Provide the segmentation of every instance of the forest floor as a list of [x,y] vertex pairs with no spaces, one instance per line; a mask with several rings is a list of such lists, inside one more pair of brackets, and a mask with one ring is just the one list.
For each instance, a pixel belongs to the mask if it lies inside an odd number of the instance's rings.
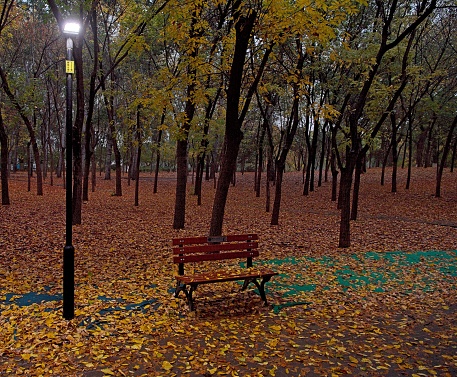
[[12,174],[10,181],[11,205],[0,207],[0,375],[51,376],[274,376],[457,376],[457,173],[444,172],[441,198],[434,197],[435,169],[413,169],[410,191],[404,189],[406,170],[399,170],[398,193],[391,193],[388,170],[385,187],[380,185],[380,169],[370,169],[362,178],[358,221],[352,222],[352,247],[338,249],[339,213],[330,198],[331,184],[327,182],[304,198],[301,173],[286,173],[279,226],[270,226],[270,213],[265,212],[265,188],[260,198],[255,197],[252,173],[238,174],[236,187],[230,189],[224,225],[225,234],[245,232],[260,234],[261,261],[280,273],[266,285],[270,307],[264,307],[254,289],[239,293],[239,283],[210,284],[195,292],[196,311],[189,312],[183,298],[172,298],[175,267],[172,262],[171,241],[173,237],[204,235],[208,233],[214,191],[212,182],[204,182],[203,205],[197,206],[190,178],[185,231],[172,230],[175,181],[172,173],[161,174],[158,194],[152,194],[153,177],[146,173],[140,180],[139,207],[134,206],[134,183],[123,179],[123,197],[113,196],[114,182],[98,178],[96,190],[84,204],[82,225],[74,226],[75,266],[75,318],[70,321],[62,319],[62,256],[65,239],[65,195],[61,180],[46,181],[43,196],[36,196],[34,179],[31,192],[27,192],[26,176],[21,173]]

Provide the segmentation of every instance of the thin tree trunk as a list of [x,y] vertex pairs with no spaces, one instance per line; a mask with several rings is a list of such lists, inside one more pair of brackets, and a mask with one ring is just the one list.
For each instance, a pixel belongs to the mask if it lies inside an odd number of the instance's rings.
[[279,217],[281,200],[282,192],[282,186],[284,167],[282,166],[277,166],[276,172],[275,195],[274,199],[272,215],[270,225],[278,225],[279,223]]
[[[332,127],[331,130],[331,146],[332,144],[330,151],[331,155],[330,156],[330,165],[332,177],[332,186],[331,201],[336,201],[337,199],[338,185],[338,175],[339,173],[337,169],[336,140],[336,128]],[[337,207],[340,208],[338,203]]]
[[457,138],[456,138],[453,145],[453,149],[451,161],[450,172],[452,173],[454,170],[455,159],[457,150]]
[[339,201],[341,204],[341,216],[340,223],[339,246],[341,248],[345,248],[350,246],[351,240],[350,227],[351,205],[351,192],[354,168],[356,163],[357,153],[349,152],[346,159],[346,167],[341,169],[340,190],[340,197]]
[[[96,183],[96,162],[95,153],[92,153],[91,156],[91,191],[95,193]],[[91,139],[92,141],[92,149],[94,152],[96,144],[95,135],[95,131],[93,127],[92,126],[91,130],[93,134]]]
[[[188,169],[188,158],[187,154],[188,140],[188,135],[194,115],[196,107],[194,100],[194,94],[196,86],[196,67],[189,64],[187,68],[187,73],[190,83],[187,87],[185,111],[185,119],[180,129],[181,138],[178,140],[176,148],[177,174],[177,178],[175,198],[175,204],[173,226],[174,229],[183,229],[185,225],[186,197],[186,193]],[[193,13],[189,34],[191,40],[201,35],[201,30],[196,29],[200,9],[196,8]],[[198,55],[198,43],[194,42],[194,46],[189,53],[190,60],[195,60]]]
[[361,178],[362,170],[362,160],[364,159],[359,156],[356,163],[354,186],[352,199],[352,203],[351,216],[350,220],[357,220],[358,212],[359,195],[360,189]]
[[386,153],[385,153],[382,165],[381,180],[380,184],[382,185],[380,186],[384,186],[385,180],[385,170],[389,156],[392,145],[392,143],[389,143],[389,145]]
[[[115,158],[115,169],[116,177],[115,192],[115,196],[122,196],[122,175],[121,156],[119,148],[117,144],[117,140],[113,136],[113,150]],[[110,129],[113,134],[114,134],[115,130],[114,121],[110,123]]]
[[398,161],[397,138],[397,130],[396,117],[394,112],[393,111],[390,115],[392,130],[392,139],[391,143],[392,147],[392,152],[393,166],[392,173],[391,192],[396,194],[397,190],[397,165]]
[[155,170],[154,181],[153,194],[157,193],[158,187],[158,178],[160,167],[161,152],[160,149],[161,147],[162,129],[160,129],[158,134],[157,141],[156,161]]
[[299,84],[304,63],[304,58],[305,58],[301,41],[297,39],[296,43],[298,60],[297,61],[297,65],[295,71],[297,76],[293,86],[293,102],[292,109],[286,130],[284,132],[284,144],[280,155],[276,165],[276,177],[275,196],[271,221],[271,225],[279,225],[279,216],[281,200],[283,175],[285,169],[285,165],[289,151],[292,145],[299,122],[299,103],[300,99],[299,90]]
[[315,188],[314,186],[315,178],[316,162],[317,146],[319,131],[319,123],[317,119],[316,119],[314,123],[314,128],[312,141],[311,150],[309,154],[309,159],[311,156],[311,164],[310,173],[311,173],[310,177],[309,188],[310,192],[314,192]]
[[409,132],[408,149],[408,158],[408,165],[407,178],[406,185],[405,189],[408,190],[410,187],[411,177],[413,152],[413,148],[412,127],[412,119],[409,119],[409,124],[408,128]]
[[2,112],[0,106],[0,141],[1,155],[0,159],[1,163],[1,189],[2,205],[10,205],[9,189],[8,180],[8,138],[5,129],[3,121]]
[[31,179],[33,171],[32,162],[30,151],[30,140],[27,144],[27,167],[28,171],[27,178],[27,191],[30,192],[31,190]]
[[436,184],[435,197],[440,197],[441,195],[441,184],[443,172],[446,162],[450,149],[454,131],[456,129],[457,123],[457,116],[456,116],[453,121],[449,130],[443,150],[441,161],[438,168],[437,173]]
[[210,120],[211,120],[214,114],[218,100],[222,90],[220,86],[217,92],[215,98],[209,101],[205,114],[205,123],[203,131],[203,136],[201,142],[201,151],[197,157],[196,183],[195,184],[195,195],[197,195],[197,205],[202,205],[202,190],[203,176],[208,145],[209,145],[208,138]]
[[326,123],[323,127],[322,133],[321,156],[320,154],[319,170],[318,183],[318,187],[322,187],[322,180],[324,165],[325,154],[326,146],[326,127],[327,121]]
[[138,148],[137,146],[137,154],[135,170],[135,193],[134,206],[138,206],[139,204],[139,187],[140,171],[141,155],[142,147],[141,130],[140,107],[141,106],[138,106],[137,111],[137,130],[136,135]]
[[266,205],[265,209],[268,214],[270,211],[271,193],[270,182],[269,171],[271,170],[270,165],[270,161],[268,161],[267,166],[267,170],[266,189]]
[[90,167],[93,160],[92,156],[94,152],[93,148],[94,144],[91,139],[94,135],[92,121],[94,112],[96,91],[95,87],[99,62],[98,56],[99,56],[98,34],[97,23],[97,13],[95,9],[92,9],[90,16],[90,20],[94,39],[93,47],[94,45],[93,67],[90,78],[88,108],[85,126],[86,127],[84,136],[85,152],[83,182],[83,201],[89,201],[89,185]]
[[111,169],[112,157],[113,143],[113,139],[111,133],[110,128],[108,128],[107,137],[107,141],[106,139],[107,144],[106,148],[105,165],[105,174],[104,179],[107,180],[111,180]]

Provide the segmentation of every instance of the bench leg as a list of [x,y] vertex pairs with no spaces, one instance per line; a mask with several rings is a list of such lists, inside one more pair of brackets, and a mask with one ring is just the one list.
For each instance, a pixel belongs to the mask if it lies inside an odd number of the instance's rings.
[[193,311],[194,309],[193,299],[192,295],[195,290],[196,290],[198,285],[196,284],[191,284],[189,289],[184,291],[186,295],[190,311]]
[[268,276],[269,277],[263,277],[261,282],[259,283],[257,279],[255,278],[245,279],[244,282],[243,286],[241,290],[245,290],[249,284],[250,282],[254,283],[258,289],[260,295],[262,300],[264,301],[264,305],[267,306],[268,304],[266,296],[264,287],[267,282],[272,278]]
[[198,284],[190,284],[190,285],[189,289],[186,284],[181,284],[178,282],[176,287],[175,290],[174,297],[178,297],[179,293],[183,291],[186,297],[190,310],[193,311],[194,309],[192,294],[197,288]]
[[176,285],[175,291],[173,295],[176,299],[179,295],[180,291],[185,291],[186,287],[185,284],[182,284],[178,281]]

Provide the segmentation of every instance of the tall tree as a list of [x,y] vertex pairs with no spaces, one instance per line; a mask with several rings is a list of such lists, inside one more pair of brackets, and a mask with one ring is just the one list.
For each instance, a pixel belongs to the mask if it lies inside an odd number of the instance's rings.
[[[360,122],[364,114],[365,107],[383,59],[388,52],[397,46],[417,28],[433,11],[436,7],[436,0],[422,2],[414,9],[415,15],[409,8],[405,8],[396,1],[386,4],[378,1],[375,9],[376,19],[373,32],[379,32],[380,40],[375,45],[376,52],[373,58],[360,89],[351,100],[351,111],[347,116],[347,141],[345,149],[345,165],[341,167],[341,180],[340,187],[341,213],[339,243],[339,247],[350,247],[350,239],[351,193],[353,181],[353,174],[358,160],[364,157],[369,148],[369,143],[363,144],[360,129]],[[393,108],[398,97],[389,100],[386,110],[369,133],[370,139],[374,139],[388,114]],[[409,17],[403,18],[400,23],[400,17],[406,13]],[[399,22],[398,26],[394,27],[394,22]],[[397,90],[396,95],[401,94]]]
[[227,91],[227,104],[225,126],[225,132],[223,158],[213,205],[209,234],[211,236],[217,236],[222,234],[223,220],[229,187],[236,167],[236,163],[239,149],[243,135],[241,130],[242,124],[247,112],[253,94],[271,52],[271,48],[267,49],[264,56],[261,67],[252,86],[241,113],[239,111],[240,105],[242,81],[247,51],[255,21],[257,18],[257,12],[253,9],[243,10],[241,1],[236,0],[233,6],[234,10],[233,15],[235,22],[235,33],[236,37]]
[[296,44],[296,66],[293,72],[292,71],[293,78],[291,79],[293,92],[293,97],[291,113],[287,122],[287,126],[284,132],[284,142],[279,157],[276,161],[276,172],[275,195],[271,220],[271,225],[278,225],[282,191],[282,184],[285,167],[286,159],[292,144],[299,122],[300,117],[299,112],[299,105],[302,94],[300,90],[303,78],[302,73],[305,60],[305,50],[301,39],[297,38],[295,42]]
[[194,116],[196,108],[196,100],[195,95],[197,84],[197,68],[195,64],[199,51],[199,44],[196,40],[202,36],[203,31],[201,25],[199,25],[199,20],[202,10],[200,5],[196,4],[192,12],[189,33],[190,45],[186,54],[188,58],[187,74],[188,82],[186,94],[186,99],[183,122],[179,129],[179,133],[176,150],[177,170],[177,178],[173,229],[180,229],[184,228],[185,222],[186,194],[188,165],[187,154],[189,132]]

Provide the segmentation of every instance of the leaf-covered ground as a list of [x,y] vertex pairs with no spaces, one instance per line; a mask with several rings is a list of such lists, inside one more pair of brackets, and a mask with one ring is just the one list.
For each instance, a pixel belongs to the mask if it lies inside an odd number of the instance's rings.
[[159,183],[159,194],[152,194],[152,176],[144,175],[140,182],[140,206],[134,207],[134,184],[128,186],[124,178],[124,197],[113,197],[114,181],[97,180],[97,188],[83,208],[83,225],[74,227],[74,244],[76,251],[76,317],[71,321],[62,320],[62,255],[65,238],[65,194],[60,180],[53,186],[46,184],[43,198],[27,191],[26,176],[13,173],[10,183],[12,205],[0,207],[0,375],[55,376],[215,376],[219,375],[238,376],[457,376],[457,173],[445,172],[442,198],[433,197],[435,169],[414,169],[411,190],[404,190],[405,171],[400,171],[398,194],[391,194],[389,185],[379,186],[380,171],[372,168],[362,178],[359,219],[352,223],[352,248],[337,249],[339,214],[330,198],[330,183],[325,183],[307,197],[302,196],[301,173],[287,173],[279,227],[270,227],[270,214],[265,212],[265,197],[256,198],[253,189],[253,174],[238,175],[236,188],[231,188],[224,226],[226,233],[255,232],[261,236],[261,262],[281,273],[266,285],[270,307],[265,308],[254,290],[239,292],[239,283],[214,284],[200,287],[195,294],[197,311],[189,313],[183,299],[172,298],[174,284],[170,242],[176,236],[207,235],[214,191],[212,182],[205,182],[202,206],[197,207],[190,180],[185,231],[172,230],[175,180],[173,174],[162,174]]

